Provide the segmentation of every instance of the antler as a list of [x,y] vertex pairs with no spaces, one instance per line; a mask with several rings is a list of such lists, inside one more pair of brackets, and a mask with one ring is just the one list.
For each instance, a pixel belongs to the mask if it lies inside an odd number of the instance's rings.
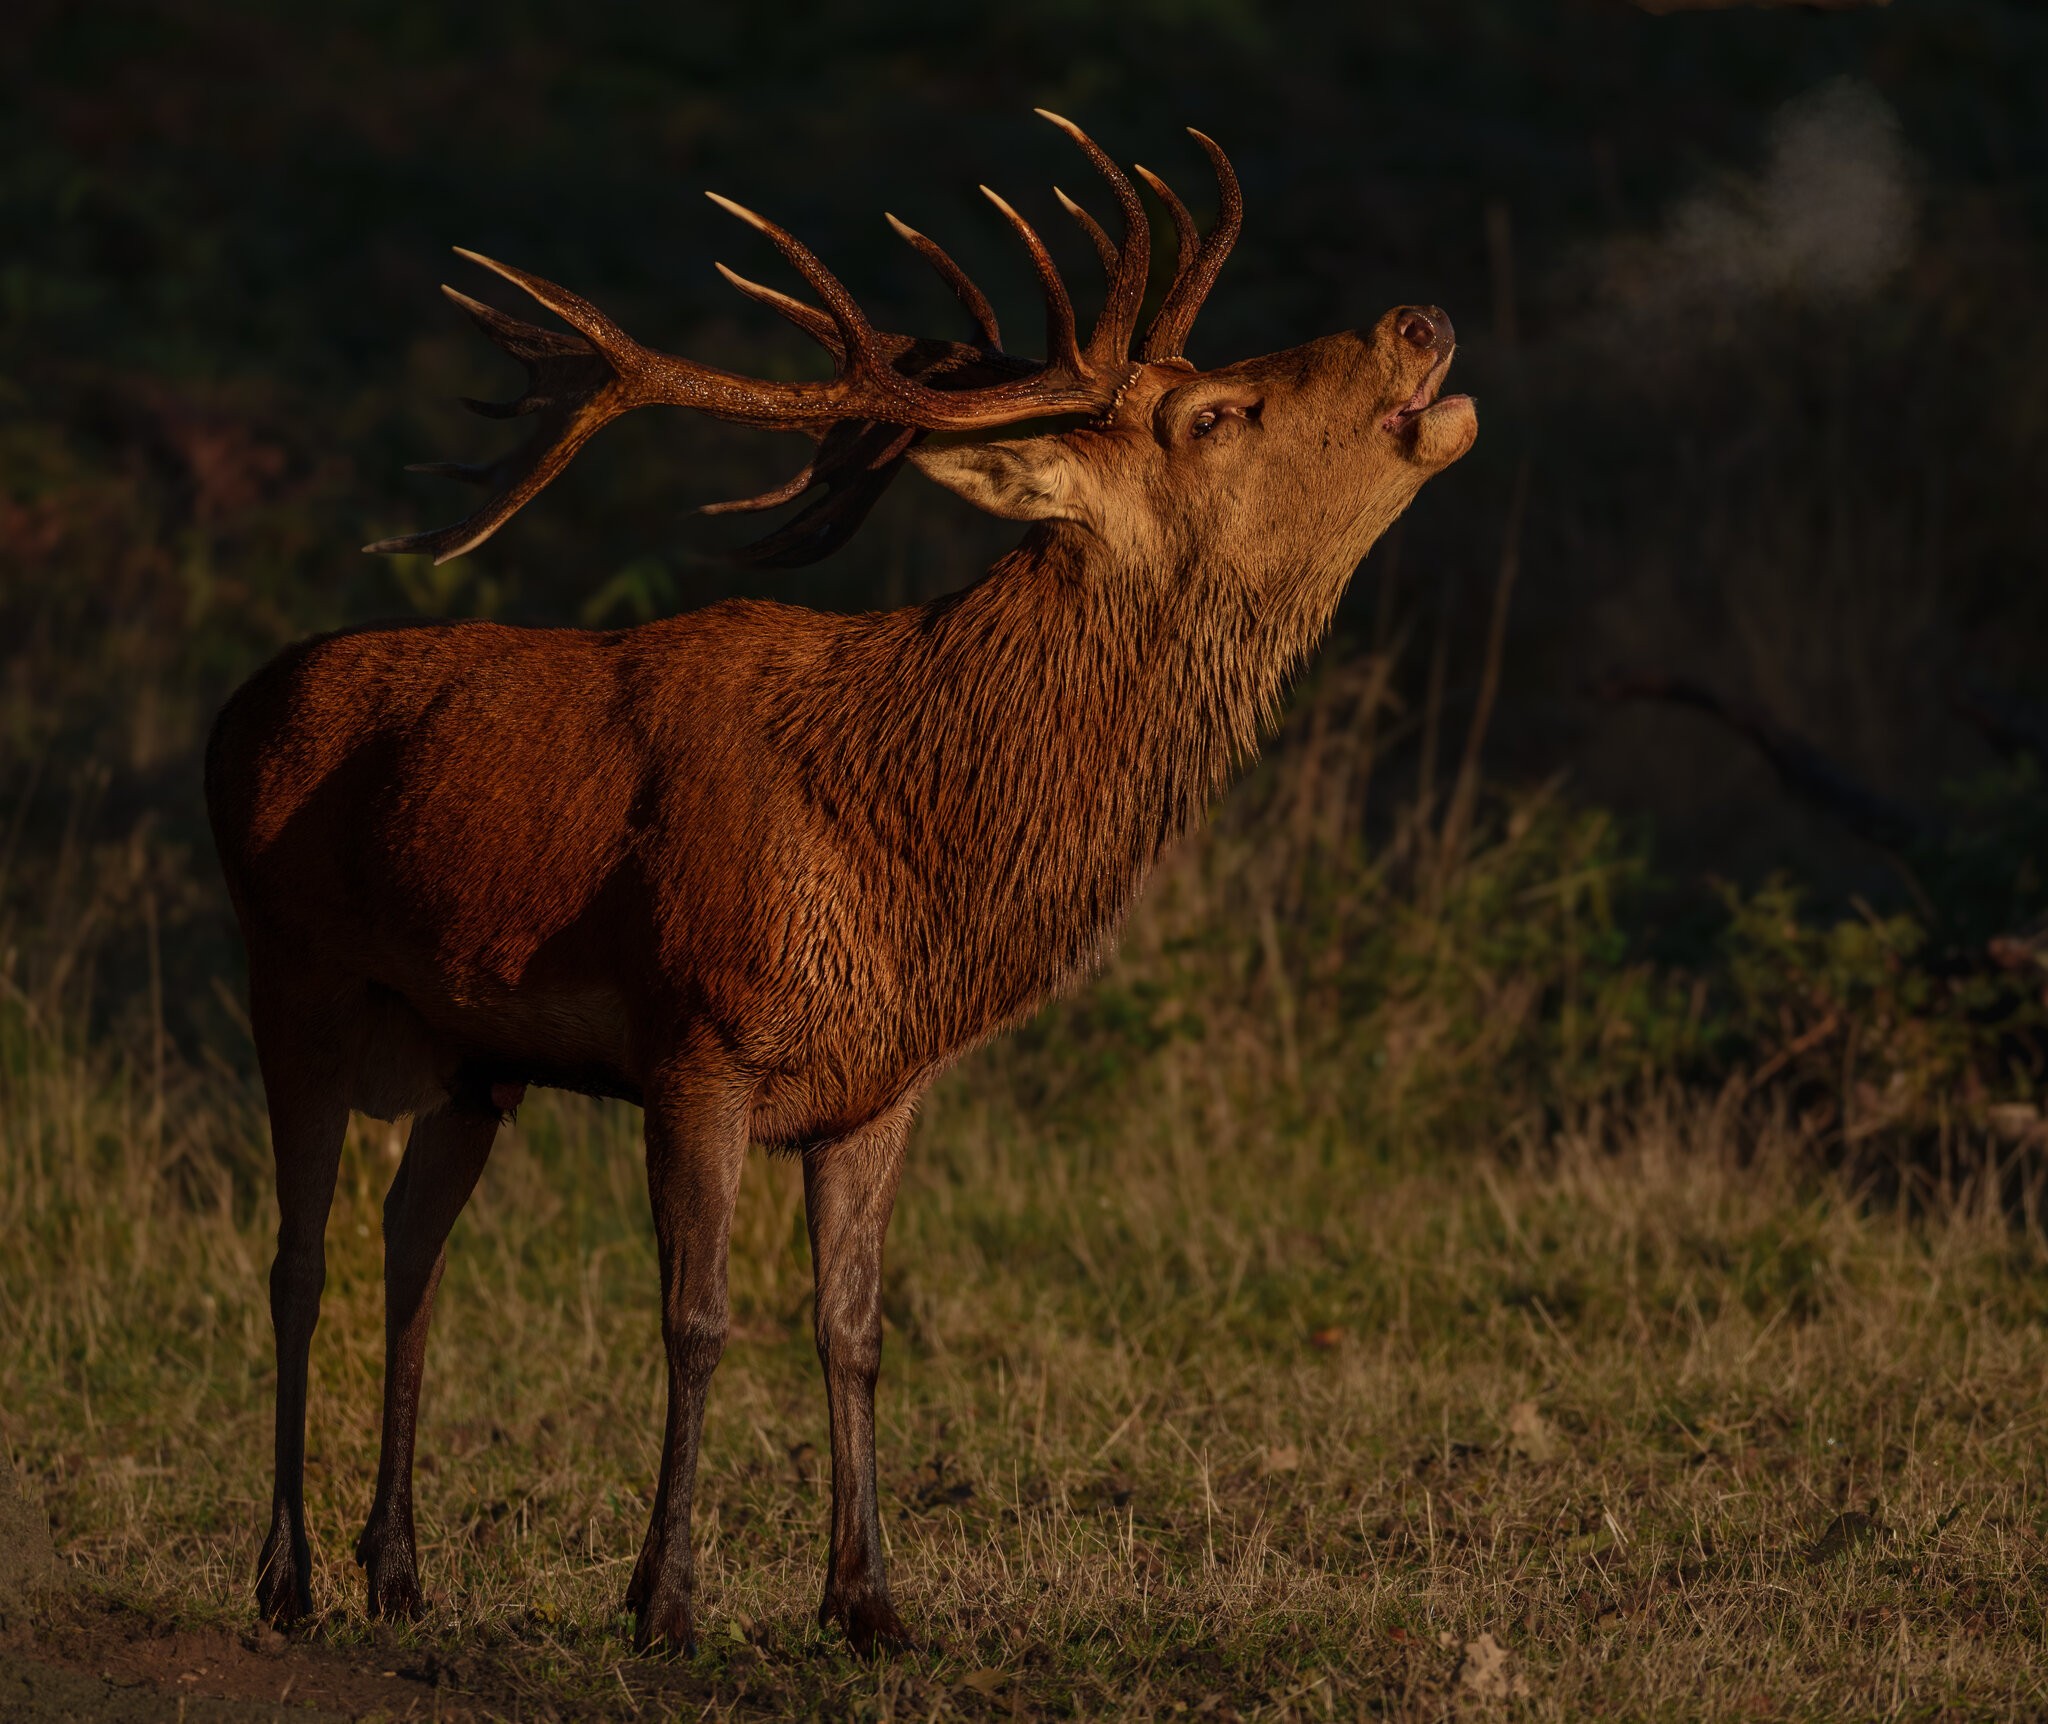
[[[976,345],[881,333],[870,323],[843,285],[807,248],[775,223],[715,193],[711,200],[767,238],[817,295],[822,310],[717,265],[731,284],[810,334],[834,359],[833,376],[817,383],[748,378],[644,347],[581,297],[542,278],[458,247],[458,253],[520,287],[576,332],[569,336],[528,324],[445,286],[443,291],[528,372],[527,389],[511,403],[466,403],[490,417],[537,416],[529,442],[489,465],[432,462],[412,469],[483,485],[491,494],[483,506],[453,526],[374,542],[371,552],[432,554],[439,563],[473,550],[547,485],[600,427],[636,406],[685,406],[730,422],[804,431],[820,441],[818,454],[792,480],[757,497],[709,507],[711,513],[772,508],[824,485],[826,495],[748,553],[753,561],[785,565],[815,560],[848,537],[924,433],[993,428],[1036,417],[1103,410],[1113,403],[1133,372],[1129,349],[1148,272],[1151,236],[1135,189],[1107,155],[1070,121],[1044,113],[1079,145],[1116,195],[1124,222],[1119,247],[1063,192],[1059,196],[1097,245],[1110,286],[1086,346],[1078,340],[1071,301],[1049,252],[1032,226],[996,193],[982,189],[1025,242],[1046,303],[1047,359],[1037,364],[1003,352],[996,320],[986,296],[940,246],[890,215],[891,226],[941,275],[976,324]],[[1166,202],[1182,235],[1179,268],[1144,342],[1145,359],[1174,358],[1238,228],[1240,213],[1235,179],[1216,145],[1194,132],[1217,165],[1223,211],[1208,241],[1195,240],[1185,210],[1153,175],[1144,175]]]
[[1147,363],[1179,360],[1194,322],[1242,227],[1242,191],[1227,156],[1215,142],[1197,129],[1187,129],[1209,156],[1218,182],[1219,204],[1217,221],[1207,238],[1200,238],[1191,216],[1163,180],[1140,165],[1137,170],[1168,209],[1176,229],[1178,248],[1175,276],[1145,336],[1140,356]]

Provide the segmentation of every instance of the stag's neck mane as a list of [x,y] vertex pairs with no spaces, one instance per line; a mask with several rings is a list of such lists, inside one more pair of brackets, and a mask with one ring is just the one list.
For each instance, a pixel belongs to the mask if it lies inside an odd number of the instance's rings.
[[1343,582],[1304,578],[1274,595],[1230,569],[1122,570],[1076,528],[1040,528],[971,587],[922,607],[849,621],[786,707],[779,740],[799,759],[811,792],[861,866],[912,885],[921,942],[999,995],[998,1019],[1024,1010],[1098,955],[1161,852],[1195,822],[1276,717],[1291,676],[1325,631]]

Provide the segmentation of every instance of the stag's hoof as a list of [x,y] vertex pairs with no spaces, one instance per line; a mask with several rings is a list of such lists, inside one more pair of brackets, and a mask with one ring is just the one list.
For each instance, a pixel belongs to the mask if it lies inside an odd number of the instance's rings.
[[852,1650],[863,1659],[885,1652],[905,1652],[919,1649],[919,1642],[902,1621],[886,1598],[870,1596],[835,1598],[828,1595],[819,1612],[820,1626],[828,1628],[836,1623],[841,1627]]
[[636,1607],[636,1625],[633,1643],[635,1651],[642,1654],[667,1651],[693,1656],[697,1650],[690,1599],[685,1591],[655,1582],[648,1588],[643,1602]]
[[643,1545],[625,1592],[624,1608],[637,1618],[643,1615],[653,1590],[654,1572],[654,1548],[651,1535],[649,1541]]
[[294,1540],[288,1526],[281,1524],[273,1527],[258,1559],[256,1594],[261,1619],[279,1629],[287,1629],[313,1614],[308,1574],[310,1554]]
[[[692,1599],[693,1585],[691,1566],[687,1561],[671,1563],[658,1512],[640,1551],[626,1590],[625,1606],[635,1617],[634,1650],[641,1653],[669,1650],[689,1657],[696,1652]],[[687,1549],[686,1541],[677,1548]]]
[[355,1548],[355,1560],[367,1575],[367,1609],[370,1617],[397,1620],[415,1620],[423,1614],[424,1607],[412,1538],[394,1537],[373,1523],[360,1537]]

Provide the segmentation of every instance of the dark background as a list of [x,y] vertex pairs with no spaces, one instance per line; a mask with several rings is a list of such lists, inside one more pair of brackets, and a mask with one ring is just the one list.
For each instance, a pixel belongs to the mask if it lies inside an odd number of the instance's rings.
[[419,612],[614,626],[741,592],[847,609],[922,598],[968,580],[1014,533],[907,477],[846,554],[806,572],[749,573],[718,555],[741,535],[690,510],[780,479],[804,445],[655,414],[607,430],[557,485],[478,554],[444,568],[361,556],[362,541],[462,514],[469,494],[400,471],[407,460],[480,455],[505,434],[450,405],[457,393],[510,394],[510,372],[433,291],[444,278],[512,306],[515,296],[448,254],[463,243],[588,293],[644,341],[746,370],[815,372],[802,340],[719,282],[712,258],[788,285],[768,248],[701,199],[709,187],[773,214],[807,239],[888,326],[958,334],[951,302],[880,221],[886,207],[945,241],[991,290],[1019,347],[1037,322],[1024,260],[973,188],[985,178],[1057,236],[1086,312],[1094,267],[1050,200],[1054,180],[1101,205],[1071,147],[1029,113],[1045,104],[1169,177],[1206,220],[1213,198],[1188,123],[1229,149],[1246,186],[1247,226],[1191,344],[1198,363],[1284,347],[1416,300],[1447,306],[1463,339],[1455,381],[1482,403],[1476,452],[1433,484],[1355,584],[1339,633],[1408,632],[1400,686],[1412,714],[1439,655],[1448,724],[1470,700],[1517,469],[1531,486],[1490,773],[1509,783],[1565,774],[1569,795],[1645,824],[1673,881],[1791,866],[1824,895],[1905,891],[1884,857],[1793,797],[1732,734],[1695,713],[1590,700],[1588,680],[1617,668],[1682,673],[1765,710],[1885,794],[1923,804],[1991,758],[1947,704],[1958,688],[2045,695],[2048,446],[2048,10],[1995,0],[1653,17],[1608,0],[1456,0],[1336,7],[1193,0],[975,8],[900,1],[856,7],[368,4],[294,8],[168,2],[17,9],[0,52],[0,931],[17,985],[97,963],[102,1000],[147,977],[176,1027],[205,1016],[231,949],[200,812],[197,757],[217,703],[273,649],[318,627]]

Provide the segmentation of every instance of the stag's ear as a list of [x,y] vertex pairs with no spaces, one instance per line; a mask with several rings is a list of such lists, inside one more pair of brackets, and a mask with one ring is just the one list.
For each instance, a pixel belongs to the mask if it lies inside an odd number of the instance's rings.
[[934,446],[926,444],[911,450],[909,460],[923,473],[986,512],[1004,518],[1027,521],[1088,519],[1082,476],[1071,448],[1056,435],[1028,439]]

